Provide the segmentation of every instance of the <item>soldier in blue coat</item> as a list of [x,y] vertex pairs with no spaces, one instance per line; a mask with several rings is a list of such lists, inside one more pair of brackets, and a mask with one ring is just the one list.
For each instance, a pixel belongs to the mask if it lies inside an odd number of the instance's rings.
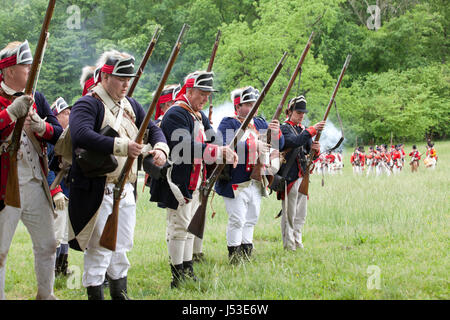
[[[245,133],[235,148],[239,156],[239,164],[233,169],[226,165],[224,176],[216,182],[215,191],[223,197],[229,218],[227,228],[227,244],[230,263],[240,262],[241,257],[250,258],[253,248],[253,232],[259,216],[262,196],[267,196],[266,189],[268,182],[263,174],[260,181],[251,178],[252,172],[255,168],[257,161],[261,161],[272,173],[276,173],[279,167],[278,146],[283,147],[284,139],[279,129],[279,121],[275,120],[268,124],[265,120],[259,117],[254,117],[246,129]],[[235,107],[236,116],[223,118],[218,128],[224,138],[223,144],[229,144],[259,97],[259,91],[249,86],[234,90],[230,95]],[[268,127],[272,134],[272,149],[263,141]]]
[[[141,124],[145,117],[145,111],[137,101],[126,96],[130,80],[134,75],[134,58],[128,54],[113,50],[104,53],[96,65],[101,67],[97,82],[90,92],[73,104],[69,122],[73,152],[72,167],[69,175],[70,183],[69,214],[71,225],[69,244],[72,248],[85,251],[84,260],[83,284],[87,289],[88,299],[103,299],[103,284],[106,272],[108,273],[110,289],[112,299],[127,299],[127,273],[130,266],[126,253],[132,248],[134,230],[136,219],[136,204],[133,185],[137,178],[137,161],[134,162],[124,188],[119,209],[119,221],[116,248],[114,252],[100,246],[99,241],[108,216],[112,212],[113,196],[112,191],[128,156],[136,159],[141,154],[152,154],[156,165],[161,166],[166,162],[169,151],[164,135],[159,128],[150,121],[148,127],[149,145],[141,145],[134,142]],[[107,160],[113,155],[118,164],[114,171],[96,176],[91,169],[80,165],[76,158],[81,149],[100,152]],[[119,135],[113,137],[100,134],[100,130],[109,126]]]
[[222,142],[215,134],[206,115],[201,111],[213,89],[213,72],[197,71],[186,76],[184,85],[178,95],[175,102],[164,115],[160,126],[166,137],[170,148],[170,157],[173,164],[168,171],[165,179],[152,180],[150,201],[154,201],[167,208],[167,227],[168,249],[172,278],[171,287],[175,289],[186,276],[197,281],[192,265],[194,235],[188,232],[187,228],[199,204],[199,187],[206,179],[206,164],[221,162],[224,158],[228,163],[237,164],[237,153],[225,146],[221,146]]
[[[67,183],[67,175],[70,168],[70,164],[63,161],[61,156],[55,154],[54,145],[48,144],[47,152],[49,164],[49,170],[47,179],[55,208],[55,212],[57,216],[54,223],[57,246],[55,268],[55,276],[61,275],[68,276],[68,271],[68,207],[69,187]],[[70,107],[62,97],[59,97],[51,106],[53,113],[64,130],[68,126],[70,111]],[[65,171],[62,172],[62,178],[59,183],[52,187],[52,185],[61,169]]]
[[315,135],[325,127],[325,121],[322,121],[306,129],[302,124],[304,116],[308,111],[306,108],[306,100],[304,96],[300,96],[290,99],[287,110],[287,119],[281,126],[281,130],[285,139],[285,143],[282,150],[285,154],[285,162],[280,168],[279,173],[283,173],[291,156],[295,157],[293,164],[288,170],[285,179],[286,181],[283,192],[278,192],[278,199],[282,199],[282,210],[281,227],[283,243],[285,249],[294,251],[298,248],[303,248],[302,237],[302,229],[305,223],[307,206],[307,197],[297,191],[301,183],[304,170],[306,170],[306,155],[310,153],[311,149],[315,150],[317,157],[320,153],[320,144],[311,140]]

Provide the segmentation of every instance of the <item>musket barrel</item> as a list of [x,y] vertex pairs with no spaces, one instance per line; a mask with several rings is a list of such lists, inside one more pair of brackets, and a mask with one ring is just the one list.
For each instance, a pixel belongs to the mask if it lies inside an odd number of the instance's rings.
[[[303,179],[299,187],[299,192],[304,195],[308,195],[309,183],[309,178],[311,167],[313,163],[313,158],[315,154],[315,150],[311,150],[309,154],[309,158],[306,165],[306,171],[303,176]],[[352,55],[348,55],[346,59],[342,69],[340,75],[336,84],[329,102],[324,116],[323,121],[326,121],[331,108],[343,77],[346,70],[349,64]],[[314,141],[319,141],[321,135],[321,131],[318,131]]]
[[190,26],[184,23],[182,30],[181,30],[176,43],[172,51],[171,56],[168,61],[163,72],[162,77],[156,90],[151,104],[144,120],[138,133],[136,140],[136,142],[141,143],[147,127],[152,115],[156,109],[156,105],[172,68],[177,57],[182,43],[182,40],[186,32],[189,30]]
[[221,35],[221,31],[219,30],[218,30],[212,52],[210,60],[207,68],[207,72],[210,72],[212,69],[216,54],[219,44]]
[[288,54],[289,53],[285,52],[282,57],[262,91],[260,95],[255,103],[254,107],[248,114],[243,124],[236,134],[233,141],[235,146],[237,142],[241,138],[244,133],[245,129],[256,114],[262,101],[269,90],[279,72],[283,66],[287,58]]
[[[307,54],[312,44],[312,41],[314,37],[315,33],[311,32],[310,36],[306,45],[299,60],[287,86],[285,90],[278,106],[272,120],[278,120],[281,114],[286,100],[296,79]],[[272,130],[268,129],[266,135],[266,140],[268,144],[271,144],[271,131]]]
[[34,89],[32,91],[33,99],[34,99],[37,88],[37,86],[41,69],[42,64],[45,52],[45,51],[47,47],[49,36],[50,35],[49,32],[46,32],[46,35],[41,57],[39,64],[38,70],[36,78],[34,85]]
[[[322,121],[326,121],[329,113],[330,111],[338,90],[341,82],[346,70],[347,69],[351,59],[351,55],[347,55],[347,57],[344,64],[337,82],[335,86],[334,90],[329,102],[325,113]],[[319,141],[321,135],[321,131],[319,131],[315,137],[315,141]]]
[[34,83],[38,70],[38,65],[40,64],[41,58],[45,44],[48,30],[49,28],[50,22],[52,18],[54,9],[57,0],[50,0],[47,9],[40,35],[39,41],[33,59],[32,65],[28,79],[25,89],[25,94],[29,95],[31,94]]
[[154,50],[155,45],[159,38],[161,32],[161,28],[157,27],[148,46],[146,50],[143,58],[137,71],[136,76],[133,81],[127,93],[127,96],[131,97],[133,94],[139,80],[144,70],[149,58],[150,58]]
[[285,90],[281,100],[275,114],[274,115],[272,120],[279,119],[280,114],[281,116],[282,109],[286,100],[295,81],[307,54],[312,44],[312,41],[314,37],[315,33],[311,32],[310,36],[306,45],[299,60],[287,86]]
[[[207,71],[207,72],[211,72],[215,58],[216,54],[219,44],[221,35],[221,31],[219,30],[218,30],[212,52],[210,60],[208,64]],[[212,93],[209,97],[209,101],[210,103],[208,117],[208,118],[211,123],[212,117],[213,106],[212,101]]]

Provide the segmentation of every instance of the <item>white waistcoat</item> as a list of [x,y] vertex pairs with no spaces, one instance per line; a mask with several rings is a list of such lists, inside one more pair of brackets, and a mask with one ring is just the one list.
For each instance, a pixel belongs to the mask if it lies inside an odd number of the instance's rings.
[[[95,87],[93,91],[97,93],[102,100],[105,110],[103,121],[101,127],[102,130],[106,125],[108,125],[116,130],[119,134],[121,138],[126,138],[134,141],[139,131],[135,124],[136,117],[129,101],[124,97],[120,102],[120,106],[114,102],[104,88],[100,84]],[[118,166],[115,171],[107,174],[107,183],[116,183],[128,157],[126,156],[115,156],[118,162]],[[137,161],[133,161],[132,169],[129,174],[127,182],[134,183],[137,177]],[[115,129],[116,120],[119,116],[120,108],[123,108],[123,116],[119,127]]]

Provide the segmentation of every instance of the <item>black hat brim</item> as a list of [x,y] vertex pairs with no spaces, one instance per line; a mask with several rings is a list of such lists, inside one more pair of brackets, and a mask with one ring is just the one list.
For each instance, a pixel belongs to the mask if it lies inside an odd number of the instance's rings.
[[198,87],[194,87],[192,88],[198,89],[202,91],[209,92],[218,92],[218,90],[211,88]]
[[136,74],[127,75],[121,74],[111,74],[111,75],[119,77],[126,77],[133,78],[137,76]]
[[294,107],[293,111],[297,111],[300,112],[305,113],[305,114],[309,112],[309,110],[305,109],[301,109],[299,108],[295,109]]

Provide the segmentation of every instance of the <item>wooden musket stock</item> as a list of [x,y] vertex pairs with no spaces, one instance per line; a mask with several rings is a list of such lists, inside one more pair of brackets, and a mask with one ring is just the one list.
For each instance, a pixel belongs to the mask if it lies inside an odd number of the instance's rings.
[[69,170],[71,165],[68,163],[64,161],[63,160],[63,165],[62,167],[56,176],[49,188],[51,190],[55,189],[61,182],[64,178],[64,176]]

